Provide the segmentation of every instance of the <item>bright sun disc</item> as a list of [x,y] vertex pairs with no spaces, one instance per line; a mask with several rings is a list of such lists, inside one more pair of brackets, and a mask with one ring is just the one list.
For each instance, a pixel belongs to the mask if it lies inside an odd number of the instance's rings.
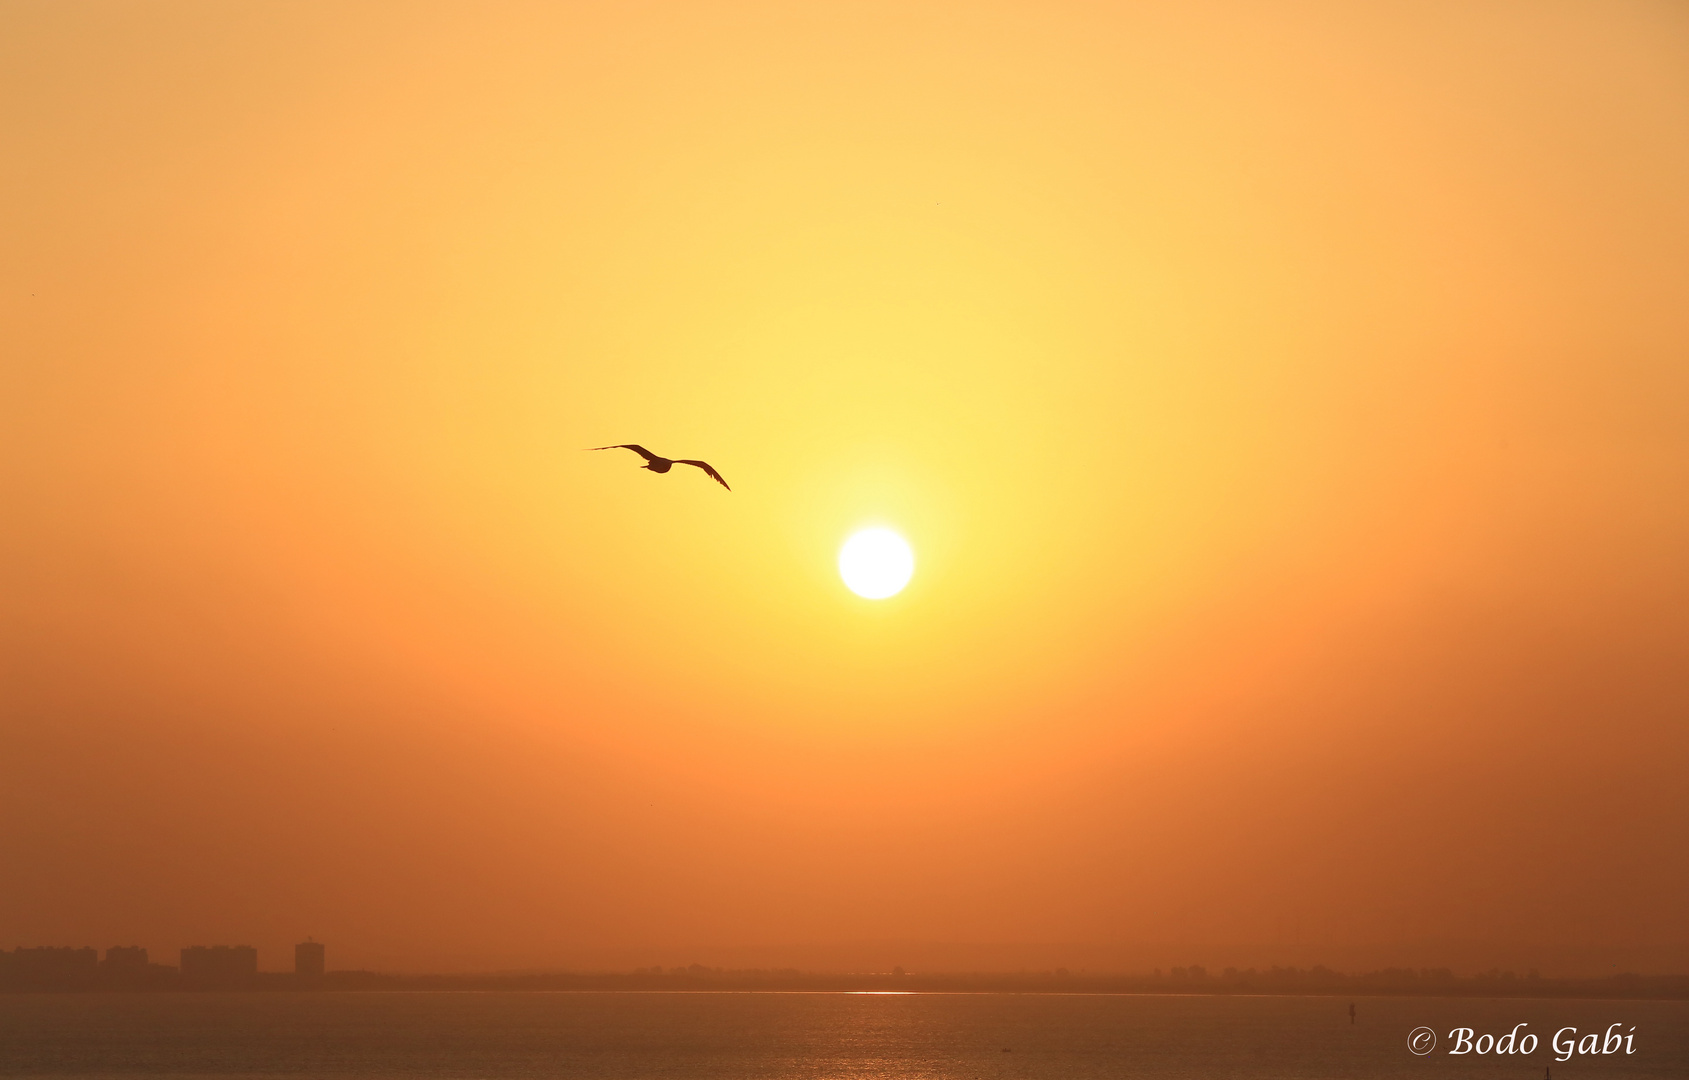
[[838,558],[839,572],[847,587],[859,596],[870,599],[882,599],[899,593],[911,578],[914,567],[914,557],[911,548],[897,533],[885,528],[871,528],[854,533],[843,545]]

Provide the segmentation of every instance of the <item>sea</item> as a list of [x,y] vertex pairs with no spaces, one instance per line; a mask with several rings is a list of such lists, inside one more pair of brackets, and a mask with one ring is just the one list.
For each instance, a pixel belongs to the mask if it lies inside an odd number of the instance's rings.
[[[1452,1080],[1456,1078],[1689,1078],[1689,1001],[965,993],[601,992],[325,992],[295,993],[0,994],[0,1077],[171,1078],[573,1078],[581,1080],[926,1079],[930,1080],[1255,1078]],[[1512,1031],[1511,1053],[1495,1053],[1495,1041]]]

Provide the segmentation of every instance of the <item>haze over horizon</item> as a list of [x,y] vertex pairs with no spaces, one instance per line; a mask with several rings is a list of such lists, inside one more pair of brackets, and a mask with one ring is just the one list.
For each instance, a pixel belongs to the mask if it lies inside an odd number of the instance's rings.
[[[0,136],[0,945],[253,944],[273,971],[308,934],[329,945],[330,967],[417,971],[705,964],[1027,966],[1508,966],[1563,975],[1689,971],[1689,8],[1667,3],[1285,5],[771,4],[169,4],[0,5]],[[867,525],[894,527],[915,551],[908,588],[882,601],[850,593],[834,566],[845,537]],[[711,462],[733,491],[688,468],[661,477],[580,448],[630,442]]]

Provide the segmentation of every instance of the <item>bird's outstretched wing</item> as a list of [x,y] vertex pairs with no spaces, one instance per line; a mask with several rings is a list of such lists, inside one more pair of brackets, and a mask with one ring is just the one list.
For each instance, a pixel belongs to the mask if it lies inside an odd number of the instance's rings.
[[648,461],[656,460],[657,456],[640,445],[634,444],[615,444],[615,445],[591,448],[586,448],[590,450],[597,450],[619,448],[629,449],[637,453],[643,458]]
[[731,488],[718,472],[706,462],[697,460],[677,459],[675,463],[691,465],[699,468],[730,492]]

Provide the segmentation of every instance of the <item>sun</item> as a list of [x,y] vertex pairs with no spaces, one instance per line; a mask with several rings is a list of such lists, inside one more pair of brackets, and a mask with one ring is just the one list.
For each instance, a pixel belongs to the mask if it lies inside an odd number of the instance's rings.
[[906,541],[893,530],[878,527],[858,531],[847,539],[839,553],[838,564],[841,577],[852,592],[867,599],[882,599],[895,595],[906,586],[914,571],[914,555]]

